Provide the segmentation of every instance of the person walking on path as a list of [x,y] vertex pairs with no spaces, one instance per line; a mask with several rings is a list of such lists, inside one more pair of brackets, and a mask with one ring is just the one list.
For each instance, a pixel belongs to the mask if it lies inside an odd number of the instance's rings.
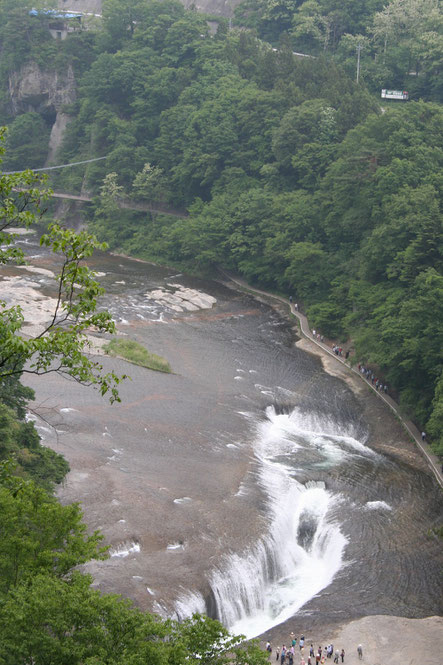
[[276,649],[276,660],[278,663],[280,656],[280,649],[279,645]]
[[340,656],[341,656],[341,662],[344,663],[345,652],[346,651],[342,648]]
[[363,653],[362,646],[360,643],[357,648],[358,658],[361,660],[363,657]]

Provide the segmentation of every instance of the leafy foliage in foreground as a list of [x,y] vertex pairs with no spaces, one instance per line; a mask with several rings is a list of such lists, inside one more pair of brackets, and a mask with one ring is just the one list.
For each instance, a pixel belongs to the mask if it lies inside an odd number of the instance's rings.
[[[48,322],[43,326],[41,331],[32,336],[23,333],[24,319],[20,306],[0,301],[0,386],[25,373],[40,375],[55,372],[64,374],[83,384],[97,386],[103,395],[109,393],[111,402],[119,399],[117,388],[120,379],[112,371],[105,374],[101,364],[86,354],[91,345],[87,332],[92,331],[115,333],[115,326],[110,313],[97,310],[97,300],[104,292],[84,262],[97,249],[106,249],[105,245],[86,232],[77,233],[53,223],[47,233],[41,237],[40,244],[59,254],[62,259],[54,310]],[[16,243],[16,233],[7,231],[17,227],[28,228],[41,213],[40,205],[48,196],[48,192],[38,190],[38,185],[43,182],[29,170],[22,174],[0,176],[0,264],[24,263],[24,253]],[[3,129],[0,133],[0,140],[3,135]]]
[[69,469],[69,465],[63,457],[49,448],[42,446],[33,422],[25,422],[18,419],[16,414],[2,402],[0,402],[0,460],[13,458],[17,463],[16,473],[33,479],[48,490],[52,490],[55,483],[61,483]]
[[1,665],[26,665],[31,662],[55,665],[145,665],[149,663],[161,665],[184,665],[188,663],[215,665],[234,663],[241,665],[266,665],[267,655],[254,645],[240,646],[240,638],[233,638],[218,622],[197,615],[181,623],[166,621],[137,609],[128,601],[114,595],[104,595],[91,588],[91,577],[78,572],[75,567],[93,558],[104,559],[105,549],[100,546],[101,538],[97,532],[88,537],[78,504],[62,506],[34,483],[11,476],[9,467],[0,464],[0,621],[1,628],[0,657]]

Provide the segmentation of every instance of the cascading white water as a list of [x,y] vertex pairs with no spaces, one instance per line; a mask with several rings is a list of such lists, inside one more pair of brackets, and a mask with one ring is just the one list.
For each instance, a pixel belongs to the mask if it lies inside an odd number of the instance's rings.
[[[216,605],[218,618],[235,633],[253,637],[293,616],[297,610],[329,584],[343,563],[343,554],[347,541],[338,524],[331,515],[331,509],[337,507],[341,497],[327,490],[324,483],[312,481],[302,484],[296,480],[294,462],[307,450],[316,452],[320,464],[333,465],[352,455],[372,455],[372,451],[357,439],[352,425],[342,426],[323,416],[303,412],[296,408],[289,414],[277,414],[273,407],[267,407],[267,420],[255,423],[257,431],[254,443],[254,449],[258,465],[257,480],[267,498],[267,515],[269,519],[269,530],[257,543],[241,554],[234,553],[227,555],[209,579]],[[182,597],[180,604],[181,614],[187,604]]]

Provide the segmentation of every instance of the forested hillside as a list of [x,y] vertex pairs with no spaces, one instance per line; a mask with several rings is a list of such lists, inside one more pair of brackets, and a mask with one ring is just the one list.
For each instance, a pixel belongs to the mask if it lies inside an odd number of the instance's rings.
[[[378,367],[403,404],[443,451],[443,412],[442,337],[443,305],[441,188],[442,145],[441,70],[438,59],[442,20],[435,1],[381,2],[280,4],[242,3],[236,17],[257,31],[229,30],[225,21],[219,20],[217,34],[211,34],[206,18],[175,1],[105,0],[101,25],[70,33],[65,41],[55,41],[45,30],[45,19],[2,1],[2,104],[4,121],[10,124],[8,167],[36,166],[37,154],[42,162],[52,118],[36,107],[14,116],[5,83],[12,70],[31,57],[56,70],[71,65],[76,75],[76,100],[62,107],[71,119],[56,160],[60,163],[107,155],[106,160],[60,172],[54,184],[65,191],[88,191],[100,195],[87,214],[91,229],[114,248],[159,261],[176,262],[191,271],[211,273],[218,265],[237,271],[251,281],[293,296],[302,303],[313,326],[332,338],[352,338],[357,358]],[[180,220],[117,208],[117,198],[130,196],[190,210],[190,217]],[[413,102],[379,102],[379,87],[403,87],[407,76]],[[355,34],[371,41],[371,52],[363,42],[360,84],[355,83]],[[324,24],[323,16],[331,17],[322,39],[313,27]],[[294,57],[293,49],[309,51],[316,58]],[[13,24],[20,39],[8,39]],[[301,43],[301,18],[306,29]],[[264,39],[279,45],[276,51]]]
[[371,90],[378,93],[381,88],[395,88],[409,91],[411,98],[441,101],[443,93],[442,55],[443,51],[442,14],[441,0],[326,0],[244,0],[235,10],[236,24],[253,28],[261,38],[268,40],[276,45],[283,42],[290,44],[293,50],[316,56],[328,54],[342,64],[349,75],[355,76],[357,64],[357,50],[360,51],[360,77]]

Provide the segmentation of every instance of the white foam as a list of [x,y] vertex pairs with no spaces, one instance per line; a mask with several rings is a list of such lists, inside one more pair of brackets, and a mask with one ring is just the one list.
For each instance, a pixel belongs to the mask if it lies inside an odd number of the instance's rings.
[[186,618],[190,618],[193,614],[197,613],[202,614],[206,613],[206,605],[202,593],[193,591],[193,592],[183,593],[175,603],[175,608],[178,619],[182,620]]
[[183,550],[184,548],[184,544],[179,542],[174,543],[168,544],[166,549],[169,550]]
[[177,498],[172,501],[176,504],[181,504],[186,503],[191,501],[193,500],[189,497],[185,496],[186,497],[178,498]]
[[[235,633],[251,638],[289,619],[314,596],[329,585],[342,566],[347,540],[334,516],[337,506],[345,499],[327,489],[324,482],[313,479],[304,485],[294,478],[296,456],[304,454],[305,449],[331,464],[338,464],[350,456],[364,456],[372,459],[376,454],[361,442],[352,425],[339,423],[325,415],[302,411],[297,407],[287,414],[278,414],[273,407],[267,407],[265,420],[243,412],[244,417],[253,422],[256,432],[253,446],[257,463],[257,481],[267,500],[268,529],[258,541],[242,552],[227,554],[208,578],[221,622]],[[179,616],[190,616],[194,603],[202,598],[191,594],[180,598]],[[261,393],[273,395],[279,390],[256,384]],[[241,484],[236,496],[244,494],[248,490]],[[286,457],[291,459],[291,465],[281,462]]]
[[61,413],[78,412],[78,410],[74,408],[68,407],[64,408],[61,408],[60,411]]
[[110,558],[125,558],[131,554],[140,552],[140,545],[134,541],[130,543],[124,543],[115,549],[110,549]]
[[392,507],[387,503],[385,501],[379,500],[377,501],[370,501],[365,504],[365,508],[369,510],[379,510],[379,509],[383,510],[392,511]]

